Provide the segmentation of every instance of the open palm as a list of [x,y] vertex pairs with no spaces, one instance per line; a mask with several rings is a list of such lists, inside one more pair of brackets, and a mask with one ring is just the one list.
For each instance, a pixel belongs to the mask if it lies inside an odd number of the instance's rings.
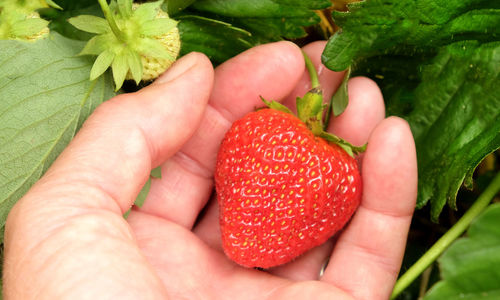
[[[259,95],[291,105],[296,96],[301,96],[308,90],[308,78],[300,50],[291,43],[281,42],[256,47],[213,69],[206,56],[195,53],[185,56],[152,85],[136,93],[121,95],[101,105],[87,121],[79,133],[44,176],[13,209],[8,219],[5,240],[4,294],[7,299],[164,299],[323,299],[387,299],[399,270],[415,201],[417,176],[414,144],[407,124],[399,118],[385,118],[382,96],[374,83],[367,78],[354,78],[349,83],[349,105],[344,114],[332,121],[329,127],[331,131],[357,145],[369,143],[367,151],[360,159],[364,189],[361,206],[345,230],[323,245],[312,250],[290,263],[264,271],[242,268],[226,258],[221,247],[216,198],[212,197],[215,157],[221,141],[232,122],[261,105]],[[343,75],[326,70],[319,62],[324,43],[318,41],[303,48],[317,65],[326,100],[340,84]],[[126,221],[121,216],[131,206],[152,168],[162,166],[162,179],[153,179],[150,193],[142,208],[134,207]],[[320,272],[328,260],[328,265],[320,278]]]

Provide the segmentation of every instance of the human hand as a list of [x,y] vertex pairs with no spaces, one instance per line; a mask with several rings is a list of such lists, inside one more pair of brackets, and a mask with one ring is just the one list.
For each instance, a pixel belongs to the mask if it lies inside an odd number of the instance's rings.
[[[223,136],[234,121],[261,104],[259,96],[269,99],[282,99],[288,104],[308,90],[308,79],[301,52],[291,43],[282,42],[255,47],[217,67],[215,74],[207,58],[199,54],[191,54],[181,59],[154,84],[136,93],[121,95],[101,105],[87,121],[78,134],[49,170],[15,206],[8,218],[5,236],[4,295],[7,299],[153,299],[157,298],[218,299],[308,299],[385,299],[389,297],[400,267],[416,195],[417,167],[413,140],[407,123],[395,117],[384,119],[384,105],[379,89],[367,78],[353,78],[349,83],[349,106],[342,115],[331,122],[330,129],[336,134],[357,145],[369,142],[367,151],[362,158],[363,196],[361,205],[343,232],[327,243],[308,252],[291,263],[264,271],[243,268],[228,260],[221,250],[217,205],[211,197],[216,153]],[[122,217],[148,178],[150,170],[158,165],[162,166],[162,179],[153,179],[150,193],[142,208],[134,207],[127,220]],[[319,67],[319,76],[327,100],[342,80],[342,75]],[[317,66],[324,43],[316,42],[304,48]],[[329,263],[321,279],[318,275],[328,257]]]

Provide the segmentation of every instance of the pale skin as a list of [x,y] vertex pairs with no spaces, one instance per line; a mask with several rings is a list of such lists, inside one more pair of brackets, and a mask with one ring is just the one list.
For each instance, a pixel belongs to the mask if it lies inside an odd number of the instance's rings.
[[[361,205],[346,228],[325,244],[312,250],[290,263],[265,271],[243,268],[228,260],[221,249],[217,204],[211,196],[216,153],[222,139],[232,122],[261,105],[259,97],[283,101],[287,105],[308,90],[308,77],[300,49],[287,41],[254,47],[214,69],[203,54],[193,53],[182,58],[155,83],[136,93],[118,96],[97,108],[71,143],[47,172],[15,206],[9,215],[5,234],[4,299],[388,299],[398,274],[416,198],[417,174],[415,147],[408,123],[396,117],[385,118],[383,98],[376,84],[367,78],[352,78],[349,83],[349,105],[345,113],[331,122],[329,130],[357,145],[368,143],[368,150],[359,158],[364,186]],[[324,93],[328,99],[341,82],[343,74],[330,71],[319,65],[324,42],[316,42],[304,48],[317,66]],[[150,193],[142,209],[134,207],[127,221],[121,215],[130,208],[152,168],[161,165],[163,177],[153,180]],[[329,264],[320,278],[320,271],[329,257]],[[197,218],[206,205],[205,214]]]

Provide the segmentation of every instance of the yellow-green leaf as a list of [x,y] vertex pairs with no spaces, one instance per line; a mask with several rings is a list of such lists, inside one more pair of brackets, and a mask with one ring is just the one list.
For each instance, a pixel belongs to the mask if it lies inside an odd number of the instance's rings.
[[132,75],[132,77],[136,83],[138,85],[141,80],[143,72],[143,68],[140,56],[138,53],[131,51],[126,51],[126,55],[128,64]]
[[29,18],[24,20],[16,22],[13,24],[10,32],[13,36],[22,37],[30,36],[38,33],[44,29],[45,28],[46,28],[49,22],[43,19],[37,18]]
[[174,28],[175,28],[178,22],[169,18],[160,18],[156,19],[145,22],[142,24],[141,33],[147,36],[160,36],[170,31]]
[[94,80],[96,79],[104,73],[111,65],[115,56],[114,52],[110,51],[111,50],[106,50],[99,55],[94,63],[90,73],[90,80]]
[[90,15],[81,15],[68,19],[68,22],[80,30],[87,32],[99,34],[110,32],[111,30],[108,23],[105,19],[98,17]]
[[115,91],[119,90],[123,84],[124,81],[129,69],[128,62],[126,54],[122,52],[115,57],[112,63],[112,68],[113,76],[115,84]]

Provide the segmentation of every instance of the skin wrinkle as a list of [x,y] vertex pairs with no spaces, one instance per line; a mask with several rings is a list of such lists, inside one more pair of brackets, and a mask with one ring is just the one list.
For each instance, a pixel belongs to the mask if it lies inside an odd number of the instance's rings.
[[[54,212],[54,205],[46,204],[43,211],[35,211],[31,212],[30,223],[17,224],[11,225],[9,222],[6,226],[14,228],[22,228],[26,227],[31,228],[39,228],[38,222],[44,230],[45,234],[37,233],[37,239],[32,239],[36,241],[32,246],[28,243],[23,247],[23,251],[27,251],[27,257],[30,258],[35,250],[41,246],[45,240],[50,238],[53,234],[62,229],[74,218],[83,215],[96,213],[109,215],[113,219],[116,215],[116,211],[110,210],[102,210],[102,207],[91,205],[94,203],[88,203],[89,207],[85,208],[81,205],[87,202],[88,197],[83,196],[82,199],[77,200],[74,194],[76,194],[70,190],[66,192],[69,194],[73,194],[73,197],[69,199],[62,197],[63,201],[59,201],[60,197],[52,195],[52,196],[47,195],[49,199],[54,199],[51,204],[54,204],[54,201],[64,203],[62,207],[57,210],[59,217],[56,222],[53,222],[53,226],[47,226],[43,225],[47,219],[42,214],[47,211],[51,211]],[[85,190],[87,196],[93,191],[97,191],[97,196],[93,199],[100,199],[100,196],[105,197],[109,197],[109,195],[98,188],[92,189],[88,187],[76,190],[81,191]],[[120,222],[126,224],[123,219],[119,217]],[[127,230],[129,237],[132,237],[131,232]],[[10,236],[6,236],[6,239],[10,239]],[[39,218],[36,213],[41,216]]]
[[[191,165],[195,165],[195,168],[189,168],[187,164],[184,166],[191,174],[202,177],[206,179],[213,179],[213,171],[215,167],[215,156],[214,158],[213,165],[207,166],[209,165],[204,164],[198,159],[194,156],[190,154],[186,151],[181,150],[179,153],[187,158],[195,164],[188,164]],[[207,109],[218,114],[212,117],[219,119],[215,122],[214,120],[212,123],[217,125],[220,124],[225,124],[229,128],[231,122],[219,111],[215,107],[209,103]],[[195,171],[195,169],[199,169],[199,171]],[[223,126],[225,125],[220,125]],[[221,139],[222,141],[222,136]],[[175,154],[174,157],[175,159]]]
[[[125,228],[121,226],[112,225],[103,227],[103,221],[108,222],[114,220],[123,225],[126,224],[123,218],[107,211],[95,210],[71,216],[66,222],[53,229],[47,237],[39,241],[35,248],[27,249],[26,253],[19,260],[20,266],[29,265],[29,262],[40,253],[45,253],[43,250],[47,244],[50,245],[55,243],[54,241],[66,240],[59,237],[62,235],[68,235],[75,237],[79,231],[78,228],[89,228],[88,224],[88,219],[92,220],[97,234],[92,234],[87,241],[82,240],[82,235],[78,235],[78,249],[83,248],[87,248],[92,249],[96,243],[95,239],[98,238],[98,243],[102,246],[103,239],[107,236],[113,239],[123,240],[126,244],[130,244],[133,240],[132,233],[128,230],[122,231],[108,235],[103,235],[103,232],[111,232],[103,229],[108,228],[114,231],[118,228]],[[76,245],[69,242],[73,240],[68,240],[63,244],[58,243],[56,248],[51,246],[47,256],[38,267],[39,271],[29,272],[36,274],[43,274],[45,270],[50,270],[50,266],[54,266],[66,261],[69,257],[65,257],[64,254],[68,253],[72,254],[78,251],[77,249],[69,250]],[[81,225],[81,221],[88,225]],[[128,242],[122,239],[125,237]],[[43,291],[37,291],[42,294]]]
[[413,214],[413,211],[407,211],[403,213],[390,211],[389,209],[382,209],[374,207],[371,207],[367,205],[360,205],[364,208],[372,212],[381,216],[385,216],[397,219],[401,219],[412,218]]
[[[161,256],[157,262],[158,266],[163,266],[166,262],[170,262],[169,267],[170,270],[174,270],[182,268],[184,266],[188,266],[192,268],[190,262],[186,263],[185,259],[195,257],[202,258],[206,256],[203,252],[205,245],[200,244],[193,247],[188,245],[187,241],[184,242],[177,238],[178,235],[183,232],[188,232],[184,227],[171,223],[166,226],[171,228],[172,235],[166,240],[159,244],[155,234],[148,235],[140,234],[138,237],[138,241],[142,248],[147,248],[151,249],[158,248],[168,249],[175,246],[175,253],[167,256]],[[208,279],[212,272],[212,267],[206,263],[196,267],[193,271],[194,277],[189,277],[182,281],[182,286],[177,286],[175,290],[182,290],[188,294],[192,293],[185,290],[195,292],[197,287],[201,289],[200,293],[210,290],[211,285]],[[130,222],[134,223],[143,218],[149,217],[150,215],[138,212]],[[199,284],[204,287],[190,285],[191,287],[185,285],[190,282],[205,282],[206,284]],[[158,222],[163,222],[162,218],[154,217],[147,223]],[[190,235],[189,240],[197,238],[191,233],[187,233]],[[181,253],[185,258],[181,257],[178,259],[174,258]],[[148,226],[155,226],[155,224],[148,224]],[[177,291],[173,293],[177,296]],[[168,286],[170,281],[165,284]],[[206,260],[200,260],[203,262]]]
[[361,243],[357,243],[353,241],[346,241],[346,245],[344,245],[338,249],[336,249],[340,251],[344,247],[349,249],[351,255],[355,254],[359,254],[369,258],[365,260],[378,264],[377,265],[382,266],[385,271],[389,274],[393,275],[399,273],[399,267],[392,262],[392,258],[384,256],[384,254],[377,250],[367,245]]
[[[123,182],[133,182],[139,177],[144,184],[149,174],[145,170],[150,169],[151,155],[151,150],[144,132],[142,128],[138,127],[133,127],[129,130],[123,130],[127,135],[122,140],[128,140],[127,147],[121,147],[122,155],[131,159],[124,159],[115,163],[120,165],[121,168],[113,168],[110,179],[105,183],[90,177],[95,177],[100,175],[109,173],[110,161],[105,161],[100,164],[90,166],[82,165],[72,166],[68,173],[76,173],[71,177],[81,178],[81,174],[90,174],[87,177],[92,185],[97,185],[115,201],[121,209],[122,214],[130,207],[124,207],[122,203],[130,202],[131,198],[129,195],[125,200],[123,194],[131,194],[126,192],[132,187],[123,186]],[[78,160],[85,161],[96,155],[86,149],[86,151],[78,153]],[[77,142],[82,143],[86,140],[91,140],[86,136],[78,138]],[[102,134],[98,139],[106,138],[106,134]],[[89,128],[93,126],[93,120],[90,120]],[[61,158],[62,161],[66,160],[64,153]],[[106,110],[103,114],[113,110],[111,108]],[[140,161],[131,158],[141,157]],[[122,189],[116,189],[117,186],[122,186]],[[100,118],[98,114],[93,118]],[[117,169],[122,172],[117,174]],[[59,172],[60,168],[54,168]],[[91,171],[86,169],[92,167]],[[113,104],[112,108],[118,104]],[[74,157],[74,154],[69,156]],[[130,165],[134,162],[135,165]]]
[[[197,161],[207,169],[211,174],[215,168],[215,165],[217,153],[216,149],[208,149],[212,153],[208,156],[204,156],[207,154],[201,154],[202,152],[207,150],[208,147],[213,148],[206,144],[208,144],[214,140],[221,140],[231,124],[222,114],[209,103],[203,117],[202,124],[194,134],[194,139],[199,137],[199,141],[192,140],[187,142],[182,149],[183,152],[188,153],[193,157],[198,157]],[[207,135],[214,135],[214,134],[218,136],[213,139],[207,140]],[[213,143],[216,148],[220,142],[216,143]],[[214,176],[209,173],[210,178]]]
[[213,178],[212,171],[206,166],[201,164],[201,162],[191,155],[183,151],[179,151],[170,159],[178,165],[188,173],[199,178],[207,180],[212,180]]

